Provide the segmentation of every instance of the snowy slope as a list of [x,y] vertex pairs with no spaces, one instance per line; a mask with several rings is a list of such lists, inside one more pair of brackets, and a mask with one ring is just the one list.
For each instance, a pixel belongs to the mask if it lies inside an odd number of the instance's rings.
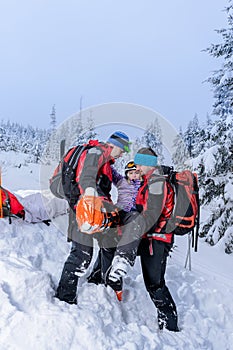
[[[7,219],[0,220],[0,330],[0,350],[77,350],[111,350],[115,349],[126,350],[167,350],[218,349],[233,350],[233,307],[232,298],[233,288],[232,255],[225,255],[219,248],[211,247],[200,240],[198,253],[192,253],[192,272],[184,268],[184,264],[187,247],[187,238],[176,239],[176,247],[168,260],[167,283],[176,302],[179,316],[180,333],[157,330],[156,311],[144,288],[138,260],[125,281],[124,299],[121,303],[117,301],[111,289],[106,287],[87,284],[84,277],[80,282],[78,293],[78,306],[70,305],[53,298],[54,289],[58,282],[64,261],[69,251],[69,245],[64,234],[58,230],[58,220],[66,222],[66,215],[54,219],[54,224],[49,227],[42,223],[32,224],[24,222],[20,219],[14,219],[10,226]],[[3,186],[20,195],[36,192],[40,189],[38,178],[39,167],[32,164],[18,168],[4,163]]]

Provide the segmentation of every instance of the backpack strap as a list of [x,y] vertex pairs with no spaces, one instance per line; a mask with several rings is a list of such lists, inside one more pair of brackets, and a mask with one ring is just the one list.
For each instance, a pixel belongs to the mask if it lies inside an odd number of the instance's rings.
[[152,193],[155,194],[159,195],[163,195],[162,207],[162,211],[161,215],[164,214],[165,211],[170,212],[170,207],[169,210],[166,206],[167,201],[171,191],[173,191],[172,187],[171,189],[171,184],[169,187],[169,180],[167,176],[160,175],[156,175],[156,174],[151,177],[148,184],[148,188],[151,189],[152,187]]
[[[148,182],[148,188],[152,194],[156,194],[160,195],[163,194],[163,185],[165,185],[165,187],[168,180],[167,176],[160,175],[154,174],[150,177],[150,178]],[[165,196],[166,198],[166,193]]]
[[[198,211],[196,221],[196,227],[195,234],[193,231],[192,235],[193,239],[192,240],[192,247],[193,247],[195,252],[197,252],[197,248],[199,232],[200,222],[200,206],[199,193],[198,178],[196,173],[193,173],[194,187],[194,191],[196,195],[196,198],[198,207]],[[194,232],[194,229],[193,230]]]
[[70,158],[68,162],[69,162],[69,166],[73,169],[71,170],[75,170],[77,166],[79,158],[83,151],[87,148],[88,148],[87,145],[84,145],[80,146],[76,146],[76,148]]
[[[77,168],[77,167],[80,155],[82,154],[84,150],[92,148],[93,146],[89,144],[83,144],[85,145],[81,145],[75,146],[75,149],[71,155],[68,161],[69,167],[73,168],[71,169],[74,170]],[[66,153],[67,154],[63,157],[65,158],[71,150],[72,148]]]

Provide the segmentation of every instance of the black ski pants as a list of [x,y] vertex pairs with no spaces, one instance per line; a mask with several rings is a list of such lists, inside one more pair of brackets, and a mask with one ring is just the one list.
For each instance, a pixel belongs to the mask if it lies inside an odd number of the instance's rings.
[[92,243],[93,238],[89,237],[87,236],[87,240],[86,244],[82,244],[78,242],[72,242],[70,253],[65,262],[60,279],[57,289],[56,293],[56,297],[61,300],[70,303],[77,302],[76,296],[78,281],[79,277],[83,275],[88,267],[91,261],[93,253],[93,241]]
[[117,243],[117,233],[115,229],[111,229],[104,233],[98,233],[91,235],[84,233],[79,232],[78,237],[78,241],[72,241],[70,253],[65,262],[60,279],[57,289],[56,293],[56,297],[60,299],[69,303],[72,303],[76,301],[76,297],[78,282],[79,277],[83,276],[88,268],[91,262],[93,255],[94,239],[96,239],[100,247],[104,248],[106,253],[102,256],[101,260],[101,264],[104,274],[107,268],[111,265],[112,256],[114,255],[115,247]]
[[144,280],[145,286],[153,302],[157,309],[158,313],[158,320],[159,328],[161,329],[164,327],[172,331],[178,331],[177,322],[177,312],[175,303],[165,282],[165,277],[167,258],[172,245],[158,240],[152,239],[142,239],[140,243],[138,251],[138,255],[140,255],[142,271]]

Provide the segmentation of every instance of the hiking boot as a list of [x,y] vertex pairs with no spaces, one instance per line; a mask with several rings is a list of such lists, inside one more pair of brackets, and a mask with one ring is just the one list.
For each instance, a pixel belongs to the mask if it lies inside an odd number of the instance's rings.
[[111,268],[108,276],[108,280],[113,281],[111,282],[116,282],[120,280],[121,280],[121,278],[125,277],[128,271],[129,265],[128,261],[124,258],[120,256],[115,256],[112,262],[112,266]]
[[58,293],[57,293],[53,296],[56,298],[60,300],[61,301],[63,301],[69,304],[73,304],[77,305],[77,297],[73,298],[75,299],[70,299],[59,297]]
[[107,285],[111,287],[115,292],[119,292],[122,291],[123,287],[123,281],[121,276],[120,279],[116,281],[113,281],[108,278],[108,274],[106,277],[106,281],[105,283],[106,287]]
[[166,285],[165,285],[161,288],[154,288],[152,287],[148,288],[148,291],[152,300],[156,307],[158,312],[158,325],[160,330],[164,328],[165,328],[170,331],[178,332],[179,330],[177,325],[178,321],[176,306],[174,301]]
[[175,315],[167,315],[163,312],[159,310],[158,311],[158,325],[160,330],[164,329],[164,328],[170,331],[177,332],[179,332],[180,331],[177,325],[177,316]]
[[93,271],[87,278],[88,283],[92,283],[96,284],[96,285],[104,283],[103,282],[101,276],[101,271],[99,270],[95,271]]
[[56,298],[69,304],[77,304],[77,302],[76,289],[75,292],[63,287],[60,285],[59,285],[54,296]]

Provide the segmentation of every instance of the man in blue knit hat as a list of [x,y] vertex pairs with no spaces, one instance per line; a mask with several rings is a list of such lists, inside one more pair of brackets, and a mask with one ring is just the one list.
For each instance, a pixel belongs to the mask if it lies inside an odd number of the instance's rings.
[[[60,280],[57,288],[55,297],[70,304],[77,304],[77,298],[76,294],[79,277],[83,276],[89,267],[93,253],[94,237],[102,247],[105,238],[110,234],[104,234],[106,229],[111,227],[115,227],[119,220],[118,213],[112,202],[110,193],[112,184],[112,166],[117,158],[121,157],[124,152],[129,152],[130,145],[129,138],[126,134],[120,131],[115,131],[108,139],[106,143],[95,140],[90,140],[85,146],[77,158],[76,177],[76,183],[71,185],[81,194],[72,202],[70,213],[68,232],[68,240],[72,242],[71,251],[64,265]],[[72,148],[63,159],[68,162],[75,152]],[[115,232],[117,230],[110,230]]]
[[129,153],[130,149],[129,148],[130,143],[129,141],[129,137],[124,133],[120,131],[116,131],[107,139],[107,143],[111,144],[120,148],[125,152]]

